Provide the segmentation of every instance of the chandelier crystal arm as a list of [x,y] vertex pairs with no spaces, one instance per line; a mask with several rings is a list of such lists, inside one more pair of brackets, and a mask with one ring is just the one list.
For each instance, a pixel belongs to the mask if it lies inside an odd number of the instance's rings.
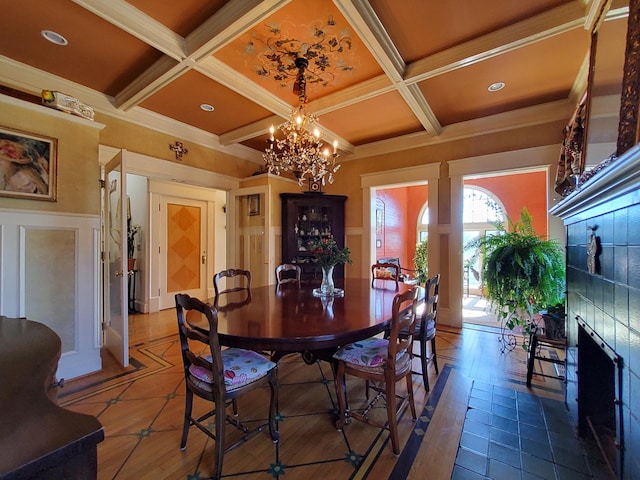
[[333,175],[341,166],[335,162],[338,156],[337,141],[333,142],[333,153],[330,153],[328,148],[323,149],[320,132],[317,126],[311,134],[308,129],[312,128],[317,121],[317,117],[312,114],[307,115],[304,110],[306,102],[306,83],[305,72],[309,62],[305,57],[298,55],[295,61],[298,72],[294,90],[298,95],[299,105],[297,109],[293,111],[290,118],[278,127],[284,138],[275,138],[275,128],[271,126],[266,150],[263,156],[268,172],[278,175],[287,172],[292,172],[298,179],[299,186],[307,180],[321,182],[324,186],[328,182],[333,184]]

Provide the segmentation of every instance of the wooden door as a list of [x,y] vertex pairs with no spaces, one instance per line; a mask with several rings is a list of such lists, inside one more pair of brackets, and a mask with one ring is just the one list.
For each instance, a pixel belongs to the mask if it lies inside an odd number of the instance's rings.
[[194,200],[165,197],[161,203],[161,208],[165,213],[162,217],[165,223],[165,241],[160,243],[162,269],[165,272],[162,276],[160,298],[160,309],[175,307],[174,294],[179,293],[184,293],[206,300],[207,279],[205,278],[206,266],[206,216],[207,206],[206,202]]

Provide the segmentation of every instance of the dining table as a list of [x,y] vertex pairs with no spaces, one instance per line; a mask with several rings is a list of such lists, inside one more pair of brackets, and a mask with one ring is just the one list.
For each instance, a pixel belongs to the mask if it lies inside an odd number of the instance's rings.
[[274,361],[290,353],[302,353],[305,361],[310,364],[317,359],[328,360],[340,346],[371,337],[384,331],[391,323],[394,296],[416,286],[401,283],[396,286],[395,282],[372,282],[366,279],[346,278],[335,283],[343,292],[338,296],[321,296],[314,292],[316,285],[299,285],[292,283],[262,286],[220,295],[212,301],[218,312],[218,331],[220,344],[224,346],[271,352]]

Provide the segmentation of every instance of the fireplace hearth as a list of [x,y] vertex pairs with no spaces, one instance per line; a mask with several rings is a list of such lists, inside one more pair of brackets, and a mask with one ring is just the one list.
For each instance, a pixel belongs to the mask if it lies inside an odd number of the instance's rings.
[[588,442],[593,442],[602,455],[613,479],[623,478],[624,442],[621,402],[622,394],[622,360],[616,353],[581,317],[577,316],[578,330],[578,362],[577,366],[578,412],[578,434]]

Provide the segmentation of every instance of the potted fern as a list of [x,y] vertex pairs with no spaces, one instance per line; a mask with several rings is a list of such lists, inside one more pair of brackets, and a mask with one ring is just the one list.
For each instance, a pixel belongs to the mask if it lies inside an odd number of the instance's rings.
[[497,233],[478,238],[465,245],[464,250],[473,249],[475,255],[481,255],[482,263],[482,277],[487,299],[492,303],[499,318],[505,326],[512,330],[518,327],[522,328],[524,338],[523,345],[526,350],[528,346],[527,338],[534,328],[533,319],[534,314],[551,306],[564,302],[565,280],[565,264],[563,248],[556,242],[542,237],[536,234],[531,224],[531,217],[526,208],[521,212],[519,221],[513,222],[508,218],[509,230],[501,223],[496,224]]
[[423,240],[417,244],[413,260],[414,264],[414,268],[416,272],[416,276],[419,284],[425,284],[428,278],[428,272],[427,268],[428,262],[428,240]]

